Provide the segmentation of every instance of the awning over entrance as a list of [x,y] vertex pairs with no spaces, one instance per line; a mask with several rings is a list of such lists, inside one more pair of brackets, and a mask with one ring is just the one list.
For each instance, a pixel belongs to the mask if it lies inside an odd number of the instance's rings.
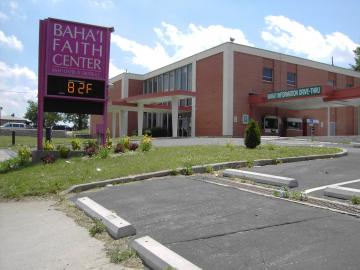
[[349,106],[360,106],[360,87],[340,89],[335,89],[330,86],[313,86],[302,88],[292,89],[261,94],[257,95],[255,94],[249,96],[249,102],[251,106],[274,107],[295,110],[299,110],[314,109],[334,107]]
[[[177,137],[178,127],[178,116],[179,112],[192,112],[191,120],[192,118],[191,125],[192,127],[191,132],[194,137],[195,123],[195,110],[192,108],[195,108],[195,102],[196,92],[181,90],[175,90],[173,91],[163,92],[146,94],[128,97],[123,99],[115,100],[111,101],[110,109],[114,112],[120,110],[123,120],[119,122],[125,122],[124,118],[125,118],[123,111],[135,111],[139,113],[137,114],[138,120],[138,134],[141,135],[142,133],[143,121],[143,112],[171,112],[172,116],[172,131],[173,137]],[[186,98],[192,98],[191,106],[179,106],[178,101]],[[171,106],[161,103],[167,103],[170,102]]]

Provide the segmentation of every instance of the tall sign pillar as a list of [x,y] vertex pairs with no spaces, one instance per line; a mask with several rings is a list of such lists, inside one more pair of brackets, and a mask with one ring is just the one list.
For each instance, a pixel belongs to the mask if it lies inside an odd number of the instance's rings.
[[109,65],[110,43],[111,32],[115,30],[111,28],[49,18],[40,21],[39,36],[38,99],[38,150],[42,150],[43,138],[43,124],[44,112],[57,112],[87,114],[95,114],[103,116],[102,130],[102,143],[105,144],[105,138],[107,122],[108,81]]

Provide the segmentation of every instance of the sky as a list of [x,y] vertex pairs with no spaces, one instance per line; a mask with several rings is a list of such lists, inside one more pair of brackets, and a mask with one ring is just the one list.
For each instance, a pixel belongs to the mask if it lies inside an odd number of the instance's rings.
[[2,115],[14,114],[22,118],[26,110],[27,100],[37,100],[38,44],[39,20],[50,17],[87,23],[103,26],[110,26],[116,28],[111,38],[110,65],[110,78],[125,71],[142,74],[152,70],[228,41],[230,37],[235,38],[235,43],[271,50],[330,64],[332,56],[335,65],[347,68],[354,63],[354,49],[360,45],[359,16],[360,1],[356,0],[331,1],[317,0],[288,1],[284,0],[248,0],[181,1],[108,0],[0,0],[0,107],[3,107]]

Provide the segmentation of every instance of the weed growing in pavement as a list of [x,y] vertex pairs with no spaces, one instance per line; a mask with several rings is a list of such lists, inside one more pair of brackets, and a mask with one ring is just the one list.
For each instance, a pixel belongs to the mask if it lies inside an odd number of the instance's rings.
[[132,249],[128,248],[128,249],[122,251],[119,249],[114,249],[110,251],[109,250],[110,261],[113,263],[117,264],[125,261],[136,256],[136,252]]
[[93,238],[96,234],[100,234],[104,232],[106,228],[104,224],[99,219],[95,219],[94,221],[94,225],[89,229],[89,233]]
[[307,200],[307,196],[306,193],[298,191],[293,191],[291,192],[290,193],[290,198],[294,200],[305,201]]
[[272,196],[279,197],[280,197],[281,194],[279,190],[273,190],[272,194],[274,195]]
[[353,196],[351,200],[354,205],[359,205],[360,203],[360,197],[358,196]]
[[194,174],[193,173],[192,165],[190,164],[185,164],[184,170],[183,171],[184,175],[188,175],[187,176]]
[[284,162],[283,161],[279,159],[275,159],[274,162],[275,165],[280,165]]
[[248,160],[246,163],[246,167],[250,168],[254,167],[254,161],[252,160]]
[[214,168],[211,166],[207,166],[205,170],[207,172],[205,173],[213,174],[214,172]]
[[178,170],[176,169],[171,169],[170,174],[170,175],[175,176],[179,174]]

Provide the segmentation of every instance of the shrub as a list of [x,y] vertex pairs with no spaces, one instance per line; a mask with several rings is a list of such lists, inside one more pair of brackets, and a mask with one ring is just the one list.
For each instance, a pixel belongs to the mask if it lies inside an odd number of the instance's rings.
[[21,147],[18,151],[18,156],[20,163],[20,165],[24,165],[30,162],[31,154],[31,152],[29,148],[25,147]]
[[144,129],[143,131],[143,135],[146,136],[151,136],[152,134],[150,129]]
[[360,197],[358,196],[353,196],[351,200],[354,205],[359,205],[360,203]]
[[152,148],[152,144],[151,137],[150,137],[146,135],[141,139],[140,148],[143,152],[151,151],[149,150]]
[[56,159],[55,158],[53,155],[47,155],[42,158],[40,159],[42,160],[44,164],[50,164],[54,163]]
[[60,146],[58,150],[60,154],[60,157],[64,159],[68,158],[70,151],[70,149],[68,147],[64,146]]
[[77,151],[81,149],[81,143],[79,139],[75,139],[71,141],[72,150],[75,151]]
[[106,159],[109,155],[110,150],[106,147],[100,147],[96,155],[97,155],[97,157],[102,159]]
[[93,237],[97,234],[104,232],[106,227],[105,226],[101,221],[102,220],[96,219],[95,218],[94,224],[89,230],[89,234]]
[[244,137],[246,147],[252,149],[257,147],[261,142],[261,138],[260,129],[258,124],[255,120],[251,119],[245,131],[245,139]]
[[125,149],[129,150],[130,140],[131,139],[127,136],[122,138],[121,137],[120,143],[124,145]]
[[129,146],[129,150],[132,151],[136,151],[139,146],[137,143],[130,143]]
[[96,141],[92,140],[86,140],[84,143],[84,149],[86,154],[91,157],[92,156],[96,154],[98,149],[98,145],[97,145]]
[[106,138],[105,147],[109,149],[113,148],[112,147],[112,142],[110,136],[110,130],[111,129],[107,128],[106,133]]
[[277,197],[281,197],[279,196],[281,195],[279,190],[273,190],[272,194],[273,192],[273,196]]
[[255,167],[254,166],[254,161],[252,160],[248,160],[246,163],[246,167],[249,168]]
[[97,153],[97,147],[91,146],[89,146],[85,148],[85,152],[87,156],[88,155],[90,157],[91,157]]
[[53,145],[50,141],[46,140],[44,145],[43,148],[44,151],[54,151],[55,149],[54,143]]
[[125,148],[124,144],[120,143],[118,143],[115,148],[114,151],[116,153],[123,153],[125,152]]

